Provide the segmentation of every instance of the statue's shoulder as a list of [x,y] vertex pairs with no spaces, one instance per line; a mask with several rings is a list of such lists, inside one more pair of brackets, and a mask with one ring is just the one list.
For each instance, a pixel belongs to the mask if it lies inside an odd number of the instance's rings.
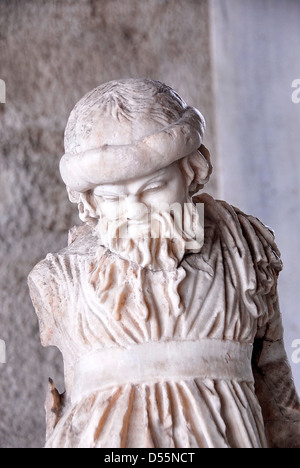
[[[217,200],[208,194],[204,193],[194,198],[195,203],[204,203],[204,224],[207,231],[214,231],[214,239],[222,239],[222,244],[227,246],[228,250],[232,248],[240,252],[247,250],[251,256],[255,264],[262,263],[271,265],[275,270],[279,271],[283,268],[280,258],[280,252],[277,246],[275,239],[274,231],[256,217],[245,213],[239,209],[222,200]],[[206,238],[210,243],[211,234]]]
[[69,232],[68,245],[67,247],[55,253],[51,253],[47,254],[46,258],[39,262],[30,273],[28,278],[29,284],[35,283],[44,284],[51,279],[58,279],[63,273],[67,274],[70,270],[70,265],[75,265],[84,262],[92,261],[97,251],[97,256],[101,247],[94,231],[92,228],[86,225],[73,227]]
[[43,260],[36,265],[28,276],[28,284],[31,298],[39,320],[41,339],[44,346],[54,345],[57,346],[61,339],[60,334],[60,330],[57,335],[56,321],[61,317],[64,312],[64,298],[69,297],[70,289],[74,275],[81,271],[82,266],[85,267],[87,262],[91,262],[96,250],[96,237],[92,229],[86,226],[82,226],[71,229],[69,236],[69,245],[64,249],[56,253],[51,253]]

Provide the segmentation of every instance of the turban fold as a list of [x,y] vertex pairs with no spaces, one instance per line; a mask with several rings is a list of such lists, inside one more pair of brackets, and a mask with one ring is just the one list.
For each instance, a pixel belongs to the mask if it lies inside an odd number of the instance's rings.
[[[131,143],[122,145],[106,144],[102,146],[78,152],[74,151],[64,154],[60,162],[60,170],[62,178],[69,189],[79,192],[84,192],[92,189],[99,185],[118,182],[149,175],[193,153],[201,147],[205,128],[205,122],[203,117],[197,109],[185,105],[178,120],[174,121],[160,130]],[[199,157],[204,158],[199,152]]]

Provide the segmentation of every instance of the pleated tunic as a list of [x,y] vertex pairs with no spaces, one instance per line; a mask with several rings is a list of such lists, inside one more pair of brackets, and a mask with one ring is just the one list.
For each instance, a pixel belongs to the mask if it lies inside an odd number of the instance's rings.
[[[128,448],[258,448],[267,446],[261,408],[256,394],[251,365],[251,352],[256,338],[263,338],[266,328],[274,321],[278,320],[276,304],[276,283],[281,264],[273,233],[256,218],[246,215],[224,202],[217,201],[204,193],[194,201],[205,204],[205,240],[200,252],[186,255],[174,272],[150,271],[143,272],[148,294],[147,311],[137,305],[132,307],[124,305],[119,316],[113,314],[111,308],[101,305],[89,280],[99,248],[93,230],[80,236],[66,249],[56,254],[51,254],[31,272],[29,283],[33,300],[39,319],[43,345],[58,345],[65,359],[66,390],[65,401],[52,432],[48,434],[47,447]],[[155,362],[154,355],[139,363],[138,378],[123,365],[122,356],[115,365],[109,354],[112,349],[118,353],[128,349],[134,355],[138,355],[139,346],[162,345],[159,357],[162,362],[164,349],[168,350],[168,342],[173,349],[171,356],[167,355],[164,370],[158,369],[157,376],[142,363]],[[187,359],[184,350],[178,372],[168,372],[168,361],[171,369],[173,355],[175,364],[186,343],[209,343],[213,343],[214,353],[209,352],[205,362],[205,351],[199,355],[199,370],[193,365],[194,375],[189,375],[182,368],[182,360]],[[248,351],[246,362],[237,361],[238,368],[229,378],[219,365],[218,348],[231,345]],[[99,371],[85,369],[81,359],[98,354]],[[180,297],[177,309],[170,306],[167,291],[177,286]],[[178,344],[178,356],[174,351],[174,343]],[[103,248],[103,255],[114,255]],[[95,377],[94,385],[90,383],[91,375]]]

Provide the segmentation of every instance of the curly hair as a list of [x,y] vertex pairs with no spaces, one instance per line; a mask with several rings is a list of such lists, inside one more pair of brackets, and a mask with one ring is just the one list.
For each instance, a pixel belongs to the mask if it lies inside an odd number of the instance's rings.
[[[145,115],[159,124],[163,127],[179,120],[188,107],[181,97],[170,87],[158,81],[147,79],[126,79],[117,81],[112,81],[99,86],[84,96],[76,105],[71,113],[65,132],[65,146],[67,152],[74,152],[79,144],[77,140],[79,134],[88,135],[93,127],[99,125],[99,117],[112,116],[117,122],[125,119],[129,121],[137,120]],[[202,144],[199,149],[179,161],[179,166],[183,174],[191,196],[197,193],[209,179],[212,169],[209,152]],[[91,193],[87,192],[84,194],[68,189],[70,200],[78,204],[79,211],[81,219],[87,222],[93,212]],[[201,120],[204,129],[206,124],[200,112],[197,118]]]
[[[112,81],[99,86],[85,95],[75,106],[70,115],[65,132],[65,152],[72,153],[77,145],[77,136],[83,133],[87,134],[93,125],[97,125],[97,119],[101,116],[103,117],[110,116],[119,122],[122,118],[132,122],[144,115],[148,116],[154,121],[164,126],[178,120],[184,112],[187,106],[181,97],[170,87],[158,81],[147,79],[123,79],[125,80]],[[89,122],[89,126],[87,129],[87,116]],[[205,126],[204,118],[203,125]]]

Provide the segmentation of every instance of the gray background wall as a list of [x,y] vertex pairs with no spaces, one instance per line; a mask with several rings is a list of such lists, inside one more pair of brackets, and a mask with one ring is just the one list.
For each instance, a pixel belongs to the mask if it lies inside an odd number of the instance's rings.
[[[213,155],[215,174],[208,188],[209,192],[259,216],[275,228],[286,266],[281,282],[280,290],[287,331],[287,347],[290,352],[291,340],[300,337],[300,330],[297,306],[299,302],[298,280],[299,214],[297,203],[299,199],[299,126],[300,106],[291,103],[291,81],[300,77],[298,54],[300,3],[296,0],[28,0],[0,0],[0,78],[7,82],[7,103],[0,106],[0,336],[7,343],[7,365],[0,365],[0,447],[41,447],[44,441],[44,402],[48,376],[53,377],[59,390],[63,391],[62,364],[59,352],[54,349],[43,349],[40,345],[37,321],[28,294],[26,279],[31,268],[50,251],[56,251],[66,245],[67,231],[78,220],[76,210],[69,203],[57,168],[63,149],[63,132],[69,112],[84,93],[101,83],[115,78],[148,76],[163,81],[172,86],[190,103],[198,107],[205,115],[208,125],[206,143]],[[300,375],[295,365],[298,382]]]
[[266,224],[274,229],[284,265],[279,281],[280,304],[284,320],[286,350],[292,366],[295,380],[300,392],[300,365],[292,361],[293,352],[292,343],[300,338],[300,170],[300,104],[292,103],[292,82],[300,77],[300,0],[212,0],[211,4],[211,16],[216,108],[216,126],[219,162],[219,185],[221,197],[248,213],[254,214]]

